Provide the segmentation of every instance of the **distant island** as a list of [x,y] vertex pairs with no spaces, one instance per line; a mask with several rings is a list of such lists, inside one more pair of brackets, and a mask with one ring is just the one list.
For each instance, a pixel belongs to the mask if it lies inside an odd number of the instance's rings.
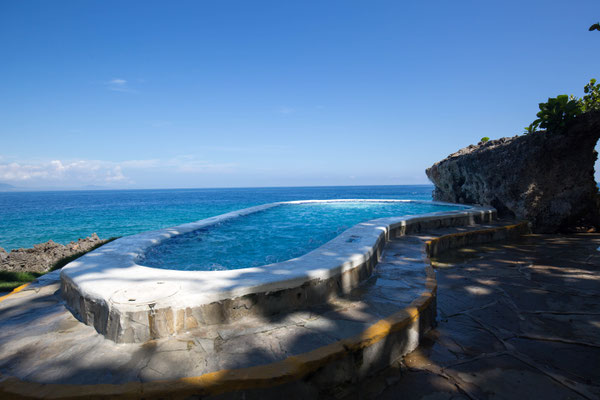
[[4,183],[0,183],[0,191],[11,191],[17,189],[15,186],[8,184]]

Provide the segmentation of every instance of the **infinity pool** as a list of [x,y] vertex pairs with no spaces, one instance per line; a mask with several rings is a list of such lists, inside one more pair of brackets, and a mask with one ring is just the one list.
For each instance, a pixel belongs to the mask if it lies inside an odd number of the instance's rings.
[[285,261],[306,254],[334,238],[347,229],[359,223],[378,218],[420,214],[461,209],[461,207],[422,202],[400,201],[341,201],[292,204],[281,204],[265,210],[234,218],[191,232],[175,236],[149,248],[137,261],[141,265],[165,269],[207,271],[228,270],[260,266]]

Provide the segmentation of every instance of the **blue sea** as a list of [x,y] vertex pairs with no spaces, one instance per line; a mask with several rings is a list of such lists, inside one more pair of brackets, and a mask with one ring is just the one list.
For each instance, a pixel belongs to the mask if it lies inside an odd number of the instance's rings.
[[0,192],[0,246],[7,250],[31,246],[50,240],[63,244],[96,233],[102,238],[129,235],[198,220],[235,210],[265,203],[296,200],[357,198],[430,200],[433,186],[429,185],[397,186],[292,187],[261,188],[199,189],[129,190],[61,191],[35,192]]

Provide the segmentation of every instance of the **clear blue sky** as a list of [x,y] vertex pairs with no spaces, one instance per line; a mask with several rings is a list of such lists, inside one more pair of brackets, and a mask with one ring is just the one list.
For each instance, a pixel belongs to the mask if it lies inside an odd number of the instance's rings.
[[534,119],[538,103],[560,93],[582,95],[583,86],[593,77],[600,78],[600,32],[587,32],[590,25],[600,20],[600,1],[309,1],[118,1],[15,1],[0,2],[0,182],[22,187],[77,187],[92,185],[120,188],[277,186],[428,183],[423,169],[449,154],[486,136],[493,138],[518,134]]

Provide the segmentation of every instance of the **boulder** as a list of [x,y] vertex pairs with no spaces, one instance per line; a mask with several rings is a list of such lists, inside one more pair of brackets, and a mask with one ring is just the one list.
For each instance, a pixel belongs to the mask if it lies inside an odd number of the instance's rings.
[[589,230],[599,227],[598,187],[594,175],[594,165],[598,154],[594,149],[600,135],[600,112],[589,112],[578,117],[565,132],[544,131],[490,141],[466,147],[438,162],[426,170],[426,174],[435,186],[433,200],[460,203],[490,205],[496,208],[500,216],[529,220],[534,232],[545,233]]

